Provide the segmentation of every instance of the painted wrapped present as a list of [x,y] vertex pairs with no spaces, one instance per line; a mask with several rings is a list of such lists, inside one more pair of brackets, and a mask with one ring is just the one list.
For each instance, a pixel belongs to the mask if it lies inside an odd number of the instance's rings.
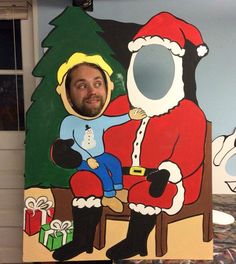
[[52,251],[66,244],[71,241],[72,241],[73,235],[73,227],[71,222],[70,221],[66,221],[62,222],[59,220],[53,220],[50,224],[46,224],[42,226],[39,235],[39,242],[45,246],[45,247],[51,251]]
[[53,205],[52,201],[49,201],[47,197],[43,196],[42,196],[37,199],[33,198],[34,197],[29,197],[25,199],[24,217],[23,222],[23,230],[30,236],[35,234],[39,232],[42,225],[49,223],[52,221],[54,212],[54,208],[51,206]]

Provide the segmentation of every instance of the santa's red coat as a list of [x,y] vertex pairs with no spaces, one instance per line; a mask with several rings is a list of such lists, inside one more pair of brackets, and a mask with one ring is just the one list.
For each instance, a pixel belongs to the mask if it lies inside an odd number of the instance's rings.
[[[140,176],[124,175],[124,184],[125,188],[129,189],[129,202],[136,206],[160,208],[168,209],[174,206],[181,207],[181,204],[186,204],[193,203],[198,198],[200,191],[203,170],[204,146],[206,131],[206,120],[204,114],[199,107],[192,102],[188,100],[183,99],[178,105],[167,113],[160,116],[151,117],[144,129],[140,128],[142,121],[138,121],[132,120],[125,124],[110,128],[104,135],[105,150],[119,158],[123,167],[132,167],[132,157],[137,131],[144,133],[140,149],[140,166],[147,168],[159,168],[170,169],[171,177],[162,197],[152,198],[149,193],[150,182],[147,181],[145,176]],[[70,182],[72,191],[76,197],[80,197],[87,198],[92,196],[101,197],[103,193],[102,186],[99,179],[91,173],[83,171],[75,173],[71,178]],[[121,96],[111,103],[105,114],[110,115],[115,115],[127,113],[129,109],[129,104],[126,96]],[[183,193],[183,197],[177,196],[179,183],[182,187],[180,188]],[[180,199],[180,201],[173,201]]]

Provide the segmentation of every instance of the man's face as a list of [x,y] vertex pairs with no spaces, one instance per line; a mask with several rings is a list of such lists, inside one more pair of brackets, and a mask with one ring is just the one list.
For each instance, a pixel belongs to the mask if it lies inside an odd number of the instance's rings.
[[106,100],[107,91],[103,77],[99,70],[88,65],[80,65],[72,71],[71,75],[71,79],[70,88],[69,94],[67,94],[69,100],[74,110],[80,114],[80,115],[92,117],[98,115],[101,111]]

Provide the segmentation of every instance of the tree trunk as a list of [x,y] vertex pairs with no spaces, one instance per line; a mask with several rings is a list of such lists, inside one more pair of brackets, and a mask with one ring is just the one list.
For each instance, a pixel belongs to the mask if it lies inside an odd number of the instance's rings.
[[58,219],[62,221],[69,220],[71,221],[72,219],[72,203],[73,195],[70,189],[52,188],[51,189],[52,193],[54,197],[55,204],[55,208],[54,219]]

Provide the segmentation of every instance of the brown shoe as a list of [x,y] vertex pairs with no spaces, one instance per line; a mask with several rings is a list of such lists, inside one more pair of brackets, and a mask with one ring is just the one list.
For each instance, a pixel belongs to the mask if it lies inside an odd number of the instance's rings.
[[120,213],[123,211],[123,205],[121,201],[115,197],[103,197],[102,200],[102,205],[105,206],[109,207],[109,208],[115,212]]
[[124,189],[116,191],[116,198],[118,198],[121,202],[126,203],[128,202],[128,190]]

